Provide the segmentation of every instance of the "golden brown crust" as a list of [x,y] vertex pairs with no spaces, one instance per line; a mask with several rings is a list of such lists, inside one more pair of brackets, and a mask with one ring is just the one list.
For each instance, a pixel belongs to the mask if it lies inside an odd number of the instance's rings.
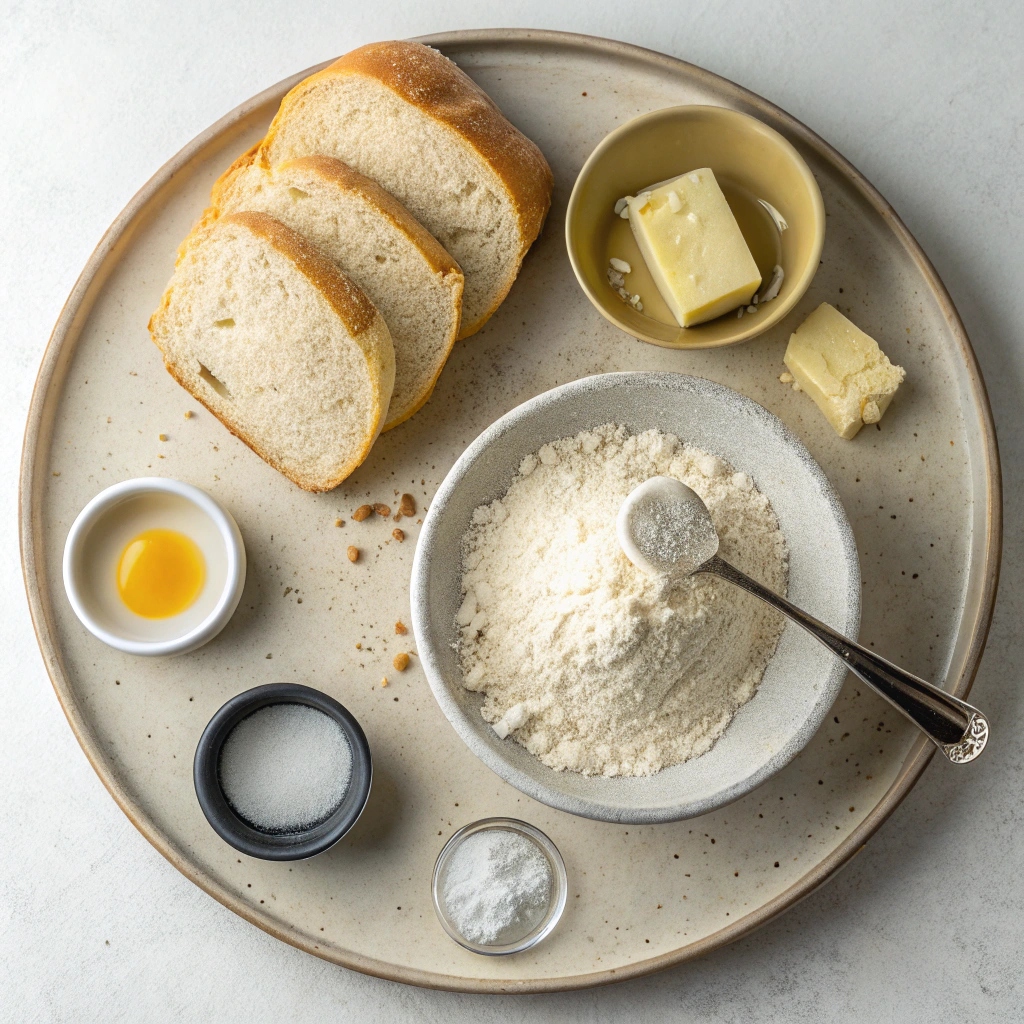
[[538,235],[550,206],[553,178],[549,165],[538,147],[509,122],[489,96],[453,62],[438,51],[421,43],[397,40],[369,44],[351,51],[318,74],[361,74],[379,81],[414,106],[447,125],[464,138],[490,164],[506,185],[514,201],[524,240],[523,255]]
[[455,291],[456,315],[453,323],[453,327],[448,338],[444,355],[444,359],[439,361],[433,376],[424,392],[416,402],[399,417],[392,421],[387,421],[382,428],[382,432],[390,430],[409,419],[424,406],[431,396],[438,380],[450,355],[455,343],[460,337],[462,298],[464,287],[464,278],[461,271],[457,271],[457,277],[455,273],[445,274],[444,283]]
[[[382,317],[363,292],[330,261],[301,236],[265,213],[243,212],[213,217],[209,223],[197,225],[179,249],[178,263],[187,257],[190,250],[212,229],[213,221],[238,224],[266,241],[290,260],[326,299],[364,352],[368,361],[381,362],[383,341],[392,344]],[[298,486],[310,492],[328,491],[338,486],[364,461],[378,436],[390,396],[382,393],[380,377],[381,367],[368,375],[373,389],[373,419],[377,426],[367,437],[362,447],[344,466],[328,479],[305,476],[284,465],[234,422],[228,419],[226,411],[211,404],[206,394],[193,386],[193,381],[186,379],[168,359],[161,341],[162,327],[173,297],[174,283],[172,278],[148,324],[152,339],[164,355],[164,365],[171,377],[206,408],[235,436],[267,463]]]
[[377,309],[363,291],[309,241],[304,237],[267,214],[248,211],[238,211],[219,218],[220,223],[238,223],[265,240],[292,261],[295,265],[325,297],[351,334],[355,336],[368,329],[379,315]]
[[[284,161],[273,171],[261,168],[262,173],[270,175],[292,168],[311,172],[347,191],[355,193],[389,220],[417,247],[431,268],[442,277],[444,286],[451,289],[457,313],[445,350],[444,357],[422,395],[396,419],[385,422],[381,432],[393,429],[419,411],[430,397],[450,352],[459,335],[464,277],[458,263],[401,203],[374,181],[336,158],[322,155],[315,155]],[[222,208],[233,203],[231,191],[239,173],[249,168],[255,150],[251,149],[236,160],[214,186],[212,198],[215,204],[193,232],[198,234],[211,222],[223,216]]]
[[[444,284],[455,292],[456,310],[461,314],[461,298],[464,287],[464,277],[458,264],[444,248],[401,203],[374,181],[336,158],[320,155],[315,155],[286,161],[277,166],[282,170],[292,167],[299,169],[308,169],[350,191],[355,192],[387,218],[416,245],[432,269],[444,278]],[[404,422],[421,409],[429,399],[452,348],[459,335],[460,315],[457,315],[444,354],[431,381],[419,399],[399,417],[384,424],[382,432],[390,430]]]
[[[273,166],[272,152],[279,125],[308,92],[326,78],[355,75],[372,78],[459,135],[492,168],[506,188],[518,218],[521,238],[520,261],[541,231],[551,203],[554,175],[538,147],[514,127],[486,94],[466,74],[440,52],[422,44],[404,41],[372,43],[354,50],[294,87],[285,97],[259,149],[258,158],[265,167]],[[514,281],[514,274],[493,306],[473,323],[464,324],[459,337],[466,337],[480,328],[499,306]]]
[[217,179],[211,189],[210,208],[215,211],[218,217],[222,211],[234,181],[240,173],[248,169],[256,159],[262,142],[258,142],[240,155]]
[[349,191],[357,194],[386,217],[415,244],[434,271],[442,275],[455,274],[462,277],[462,271],[458,263],[426,228],[393,196],[372,179],[352,168],[337,158],[323,155],[312,155],[284,161],[278,167],[282,170],[292,167],[298,169],[307,169]]
[[211,190],[210,204],[205,208],[199,219],[179,245],[176,254],[176,265],[194,245],[201,241],[206,232],[224,214],[224,199],[229,194],[231,186],[238,174],[247,169],[255,160],[261,143],[257,143],[241,154],[215,182]]
[[[417,401],[398,418],[385,424],[381,429],[381,433],[389,431],[404,423],[421,410],[431,397],[442,372],[445,364],[441,363],[425,391]],[[448,349],[449,354],[457,338],[457,332],[452,337],[452,344]]]

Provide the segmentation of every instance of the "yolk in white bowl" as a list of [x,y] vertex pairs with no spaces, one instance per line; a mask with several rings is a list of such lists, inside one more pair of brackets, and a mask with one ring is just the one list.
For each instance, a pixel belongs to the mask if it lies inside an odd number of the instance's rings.
[[[146,643],[176,640],[200,626],[216,609],[227,584],[229,568],[228,549],[215,521],[201,508],[185,496],[165,491],[142,491],[110,505],[79,540],[73,570],[78,580],[80,601],[101,628],[128,640]],[[177,558],[174,545],[145,544],[129,551],[136,541],[152,538],[154,534],[180,536],[193,557]],[[191,578],[192,586],[166,588],[161,562],[184,562],[185,583]]]
[[144,531],[133,538],[124,548],[117,565],[117,590],[122,601],[134,614],[151,619],[166,618],[180,614],[191,606],[202,591],[205,582],[206,568],[202,552],[191,538],[174,529],[156,528]]

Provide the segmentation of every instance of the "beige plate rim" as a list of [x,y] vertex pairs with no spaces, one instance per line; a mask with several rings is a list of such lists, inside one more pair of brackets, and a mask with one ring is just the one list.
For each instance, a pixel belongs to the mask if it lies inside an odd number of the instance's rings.
[[[154,824],[115,777],[105,771],[100,750],[77,703],[56,642],[43,571],[42,535],[37,515],[49,438],[50,384],[69,358],[94,300],[152,204],[174,187],[173,181],[213,143],[238,130],[250,112],[277,99],[303,78],[330,62],[292,76],[251,98],[204,131],[172,158],[140,189],[113,223],[91,255],[60,314],[44,354],[31,399],[24,440],[19,483],[19,534],[24,577],[31,616],[43,659],[62,708],[86,756],[120,808],[147,839],[179,871],[230,910],[278,938],[319,957],[380,978],[432,988],[472,992],[513,992],[532,993],[580,989],[643,976],[696,958],[752,932],[814,891],[858,853],[916,783],[935,751],[924,738],[915,743],[887,793],[846,840],[787,890],[727,927],[676,950],[617,969],[556,978],[501,981],[450,976],[401,967],[357,954],[312,948],[301,935],[255,913],[200,870]],[[973,612],[966,610],[960,629],[969,631],[970,642],[954,693],[963,698],[971,688],[989,631],[998,582],[1002,540],[1001,475],[993,418],[980,368],[961,319],[938,273],[893,209],[861,173],[814,132],[776,106],[728,80],[679,59],[617,41],[577,34],[540,30],[504,29],[457,31],[420,37],[419,41],[443,48],[478,45],[526,44],[565,51],[578,51],[645,64],[701,82],[731,103],[747,107],[776,122],[844,176],[891,229],[917,267],[941,309],[957,343],[982,428],[985,490],[987,504],[981,592]]]

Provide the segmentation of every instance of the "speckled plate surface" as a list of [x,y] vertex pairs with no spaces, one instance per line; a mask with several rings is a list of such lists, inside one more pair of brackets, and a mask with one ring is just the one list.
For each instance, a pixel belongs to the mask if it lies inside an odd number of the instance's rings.
[[459,663],[457,613],[462,602],[461,543],[476,508],[504,495],[522,460],[545,444],[609,422],[624,425],[634,434],[652,428],[674,435],[746,472],[772,505],[789,548],[789,600],[854,640],[859,626],[862,591],[856,542],[837,494],[800,440],[766,409],[732,389],[702,378],[667,373],[608,373],[576,380],[529,400],[499,419],[468,447],[442,483],[433,500],[418,543],[411,584],[412,615],[424,671],[443,712],[472,751],[500,777],[528,795],[558,809],[603,821],[638,825],[678,821],[712,811],[753,790],[794,758],[816,731],[839,693],[846,674],[845,665],[795,623],[787,623],[755,696],[739,710],[725,732],[706,754],[646,777],[608,778],[553,771],[512,739],[500,740],[481,714],[483,695],[465,689]]
[[[822,728],[793,762],[758,789],[719,811],[677,824],[626,826],[586,820],[538,804],[502,782],[470,752],[444,718],[417,663],[397,675],[390,659],[411,642],[394,634],[395,620],[409,621],[408,586],[417,526],[405,519],[406,542],[392,541],[393,522],[349,520],[356,505],[410,490],[423,507],[458,456],[485,427],[520,402],[571,379],[613,370],[678,371],[725,383],[773,411],[801,438],[838,492],[852,522],[862,566],[862,638],[887,657],[963,696],[969,688],[987,635],[1000,560],[1000,482],[992,422],[978,367],[955,309],[927,259],[878,193],[820,138],[764,100],[689,64],[623,44],[540,31],[483,31],[433,37],[545,151],[557,177],[552,215],[508,299],[482,333],[458,345],[425,410],[379,440],[365,466],[331,495],[303,494],[255,457],[171,382],[145,326],[171,272],[175,247],[203,208],[214,177],[265,130],[281,96],[302,74],[252,99],[194,140],[144,187],[113,225],[87,264],[58,322],[43,361],[28,420],[21,486],[22,551],[30,605],[44,659],[67,717],[92,764],[127,816],[176,867],[226,906],[285,941],[339,964],[394,980],[469,991],[537,991],[588,986],[642,974],[697,956],[750,931],[807,894],[855,853],[915,783],[932,749],[864,686],[849,680]],[[829,219],[822,264],[810,290],[787,320],[753,343],[714,351],[671,351],[636,342],[604,321],[577,287],[565,253],[563,219],[570,188],[586,156],[610,129],[641,112],[679,103],[725,104],[763,119],[796,144],[819,181]],[[61,589],[60,552],[74,516],[90,497],[113,481],[152,473],[178,477],[212,492],[235,516],[249,552],[245,592],[234,619],[210,645],[178,659],[137,659],[107,649],[80,626]],[[374,789],[359,825],[327,855],[292,865],[258,862],[234,853],[209,827],[192,792],[191,759],[203,727],[225,699],[252,686],[271,681],[299,681],[330,692],[359,718],[375,755]],[[534,950],[512,957],[482,959],[447,939],[431,908],[430,875],[438,850],[461,824],[494,814],[526,819],[547,833],[563,853],[571,889],[557,931]],[[848,442],[836,437],[809,400],[778,383],[787,334],[823,299],[838,305],[908,370],[908,380],[881,425]],[[365,551],[355,566],[343,554],[350,543]]]

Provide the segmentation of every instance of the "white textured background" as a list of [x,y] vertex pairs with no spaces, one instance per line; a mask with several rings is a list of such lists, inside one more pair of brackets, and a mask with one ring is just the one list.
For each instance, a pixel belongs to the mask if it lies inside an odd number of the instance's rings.
[[[502,1021],[767,1021],[789,1022],[1016,1021],[1024,1019],[1024,716],[1022,708],[1024,557],[1021,511],[1024,483],[1024,3],[975,0],[774,0],[651,0],[646,4],[509,0],[500,4],[330,0],[91,0],[0,1],[0,499],[0,1018],[4,1021]],[[630,984],[562,996],[478,997],[417,990],[347,972],[285,946],[234,916],[176,873],[124,818],[89,767],[58,707],[35,644],[21,584],[15,498],[22,428],[35,372],[52,325],[83,263],[114,216],[153,172],[191,138],[234,106],[277,80],[370,40],[494,25],[551,28],[619,38],[686,58],[772,99],[834,144],[882,190],[922,243],[954,296],[981,360],[999,427],[1007,510],[1002,584],[996,619],[973,697],[990,715],[995,736],[980,763],[960,770],[934,761],[921,784],[840,877],[760,932],[699,962]]]

